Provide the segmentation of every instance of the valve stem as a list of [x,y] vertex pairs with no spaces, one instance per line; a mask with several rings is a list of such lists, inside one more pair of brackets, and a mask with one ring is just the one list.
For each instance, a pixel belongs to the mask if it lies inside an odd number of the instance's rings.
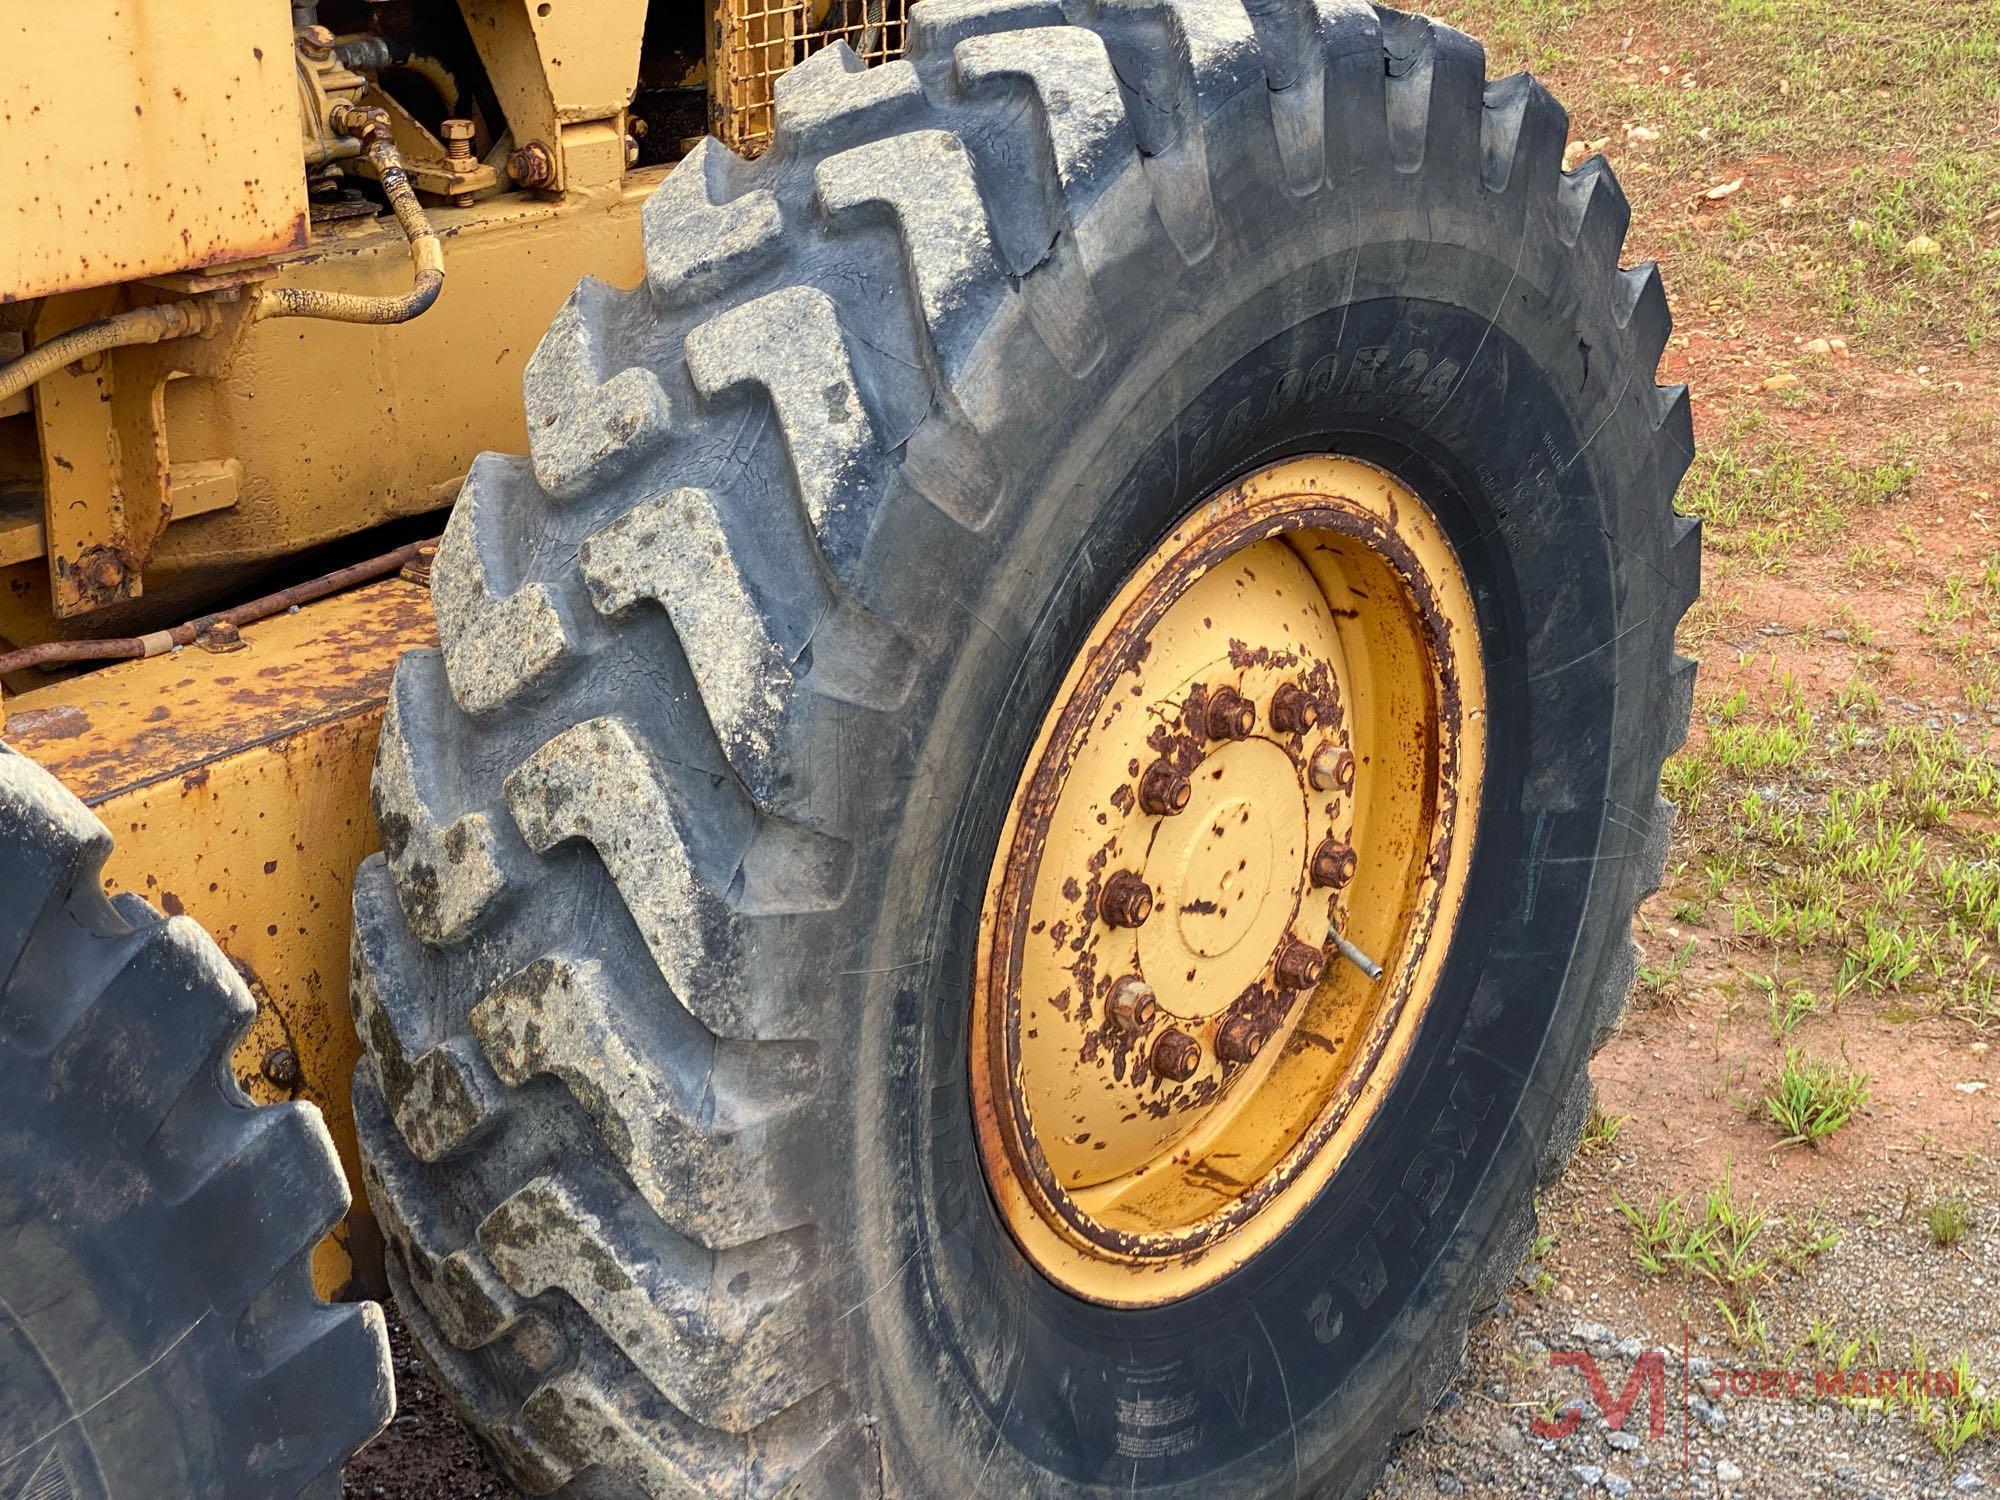
[[1370,981],[1380,981],[1384,972],[1382,967],[1350,942],[1335,928],[1329,924],[1328,937],[1339,953],[1367,976]]

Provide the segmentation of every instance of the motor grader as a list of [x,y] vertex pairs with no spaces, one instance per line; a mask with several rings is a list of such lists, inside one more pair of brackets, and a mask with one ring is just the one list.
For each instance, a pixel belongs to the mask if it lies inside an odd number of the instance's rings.
[[1628,211],[1602,159],[1565,172],[1562,108],[1441,22],[1345,0],[653,0],[73,0],[0,19],[0,684],[0,986],[0,1496],[335,1494],[340,1464],[393,1410],[382,1296],[497,1466],[524,1492],[584,1495],[1361,1494],[1455,1372],[1469,1321],[1499,1296],[1587,1109],[1587,1057],[1615,1023],[1634,967],[1628,921],[1665,859],[1659,765],[1685,732],[1692,675],[1672,636],[1698,585],[1698,530],[1671,507],[1692,450],[1686,391],[1654,383],[1670,324],[1657,273],[1619,267]]

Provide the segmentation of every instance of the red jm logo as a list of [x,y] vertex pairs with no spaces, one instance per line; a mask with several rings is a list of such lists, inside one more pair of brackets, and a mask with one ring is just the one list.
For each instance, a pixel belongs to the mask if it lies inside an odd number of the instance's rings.
[[[1619,1397],[1614,1401],[1593,1355],[1586,1351],[1555,1351],[1550,1354],[1550,1367],[1573,1366],[1581,1370],[1593,1400],[1610,1428],[1622,1431],[1643,1387],[1648,1390],[1650,1420],[1647,1428],[1653,1438],[1663,1436],[1665,1423],[1665,1354],[1657,1348],[1640,1354]],[[1551,1439],[1567,1437],[1577,1429],[1583,1413],[1575,1406],[1570,1406],[1554,1422],[1537,1416],[1530,1425],[1536,1436]]]

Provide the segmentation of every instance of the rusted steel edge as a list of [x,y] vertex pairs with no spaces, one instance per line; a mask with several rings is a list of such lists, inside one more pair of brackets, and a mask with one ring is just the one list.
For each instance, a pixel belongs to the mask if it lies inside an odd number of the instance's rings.
[[155,657],[194,643],[203,632],[218,625],[242,627],[394,573],[419,560],[421,554],[437,546],[436,538],[416,542],[228,609],[141,636],[45,642],[0,655],[0,677],[21,670],[79,663],[123,661]]

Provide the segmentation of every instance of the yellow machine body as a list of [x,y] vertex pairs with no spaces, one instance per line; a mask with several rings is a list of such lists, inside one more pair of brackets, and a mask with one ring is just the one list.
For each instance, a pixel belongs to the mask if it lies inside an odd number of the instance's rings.
[[0,112],[10,169],[4,230],[0,228],[0,301],[15,301],[304,248],[310,239],[305,180],[299,169],[292,28],[286,7],[261,0],[206,0],[198,6],[153,0],[68,0],[61,4],[19,6],[0,26]]

